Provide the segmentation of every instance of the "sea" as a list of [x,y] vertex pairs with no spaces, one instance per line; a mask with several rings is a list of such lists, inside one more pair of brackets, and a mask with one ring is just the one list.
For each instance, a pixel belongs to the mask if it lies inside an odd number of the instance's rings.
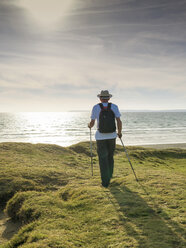
[[[0,142],[20,142],[34,143],[56,144],[64,147],[84,141],[90,141],[90,131],[87,125],[90,120],[90,112],[86,111],[82,112],[75,111],[77,112],[35,112],[13,113],[0,113]],[[123,125],[123,141],[125,145],[143,145],[166,144],[186,143],[186,112],[172,111],[151,112],[147,111],[143,112],[127,111],[121,111],[121,118]],[[92,129],[91,136],[93,141],[95,140],[94,136],[96,131],[96,126]],[[120,144],[120,140],[118,138],[116,143]]]

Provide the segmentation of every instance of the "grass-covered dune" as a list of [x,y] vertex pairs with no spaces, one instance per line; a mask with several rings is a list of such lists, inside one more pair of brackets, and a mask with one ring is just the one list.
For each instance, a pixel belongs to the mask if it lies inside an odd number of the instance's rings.
[[139,181],[136,181],[122,147],[117,145],[115,157],[115,166],[114,177],[108,189],[101,187],[98,162],[94,143],[94,177],[91,176],[89,142],[84,142],[65,148],[55,145],[19,143],[0,143],[0,205],[13,221],[21,222],[21,229],[7,242],[0,237],[0,248],[7,248],[19,247],[24,248],[40,248],[93,247],[97,248],[116,247],[127,248],[131,247],[140,248],[185,248],[185,238],[185,193],[184,189],[185,181],[186,150],[177,149],[161,150],[137,147],[129,147],[128,152]]

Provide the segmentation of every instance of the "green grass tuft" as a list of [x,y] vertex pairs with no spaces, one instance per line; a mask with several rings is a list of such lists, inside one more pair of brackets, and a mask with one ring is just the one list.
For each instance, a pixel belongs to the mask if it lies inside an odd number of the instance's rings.
[[186,223],[185,212],[185,179],[186,151],[179,149],[158,150],[139,147],[128,147],[128,153],[140,183],[136,182],[122,146],[117,146],[115,158],[115,167],[114,176],[108,189],[103,188],[100,184],[100,176],[95,142],[93,146],[94,162],[94,176],[91,178],[90,157],[90,149],[88,141],[65,148],[54,145],[19,143],[0,143],[0,204],[12,219],[23,224],[18,233],[13,236],[9,241],[0,244],[0,248],[50,248],[84,247],[89,248],[119,247],[124,248],[185,248],[185,227]]

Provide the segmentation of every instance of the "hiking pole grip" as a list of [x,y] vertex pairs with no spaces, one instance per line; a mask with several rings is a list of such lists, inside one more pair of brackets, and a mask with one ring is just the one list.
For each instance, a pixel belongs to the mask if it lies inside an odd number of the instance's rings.
[[131,162],[127,151],[121,138],[120,139],[122,144],[127,157],[132,170],[136,180],[138,183],[138,179],[135,172]]

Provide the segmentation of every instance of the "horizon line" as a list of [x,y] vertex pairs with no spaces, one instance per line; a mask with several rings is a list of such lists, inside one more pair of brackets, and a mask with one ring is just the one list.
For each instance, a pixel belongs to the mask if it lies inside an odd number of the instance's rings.
[[[152,109],[120,109],[120,112],[186,112],[186,109],[154,109],[156,110]],[[89,112],[92,110],[84,110],[81,109],[77,110],[73,110],[57,111],[0,111],[0,113],[52,113],[69,112]]]

